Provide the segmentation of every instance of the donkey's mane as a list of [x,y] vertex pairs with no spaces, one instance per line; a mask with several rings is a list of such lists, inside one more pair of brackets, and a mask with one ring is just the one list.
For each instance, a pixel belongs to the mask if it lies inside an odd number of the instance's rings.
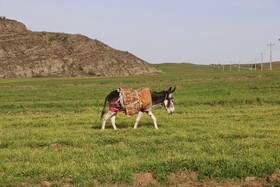
[[161,94],[166,93],[166,91],[156,92],[153,91],[154,94]]

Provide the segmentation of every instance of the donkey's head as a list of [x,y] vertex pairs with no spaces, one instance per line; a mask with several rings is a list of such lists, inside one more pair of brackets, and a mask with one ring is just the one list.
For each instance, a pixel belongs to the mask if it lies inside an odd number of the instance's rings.
[[175,112],[175,108],[173,100],[173,97],[172,96],[176,89],[176,86],[172,91],[172,87],[170,87],[166,92],[166,94],[165,99],[163,103],[168,113],[171,114]]

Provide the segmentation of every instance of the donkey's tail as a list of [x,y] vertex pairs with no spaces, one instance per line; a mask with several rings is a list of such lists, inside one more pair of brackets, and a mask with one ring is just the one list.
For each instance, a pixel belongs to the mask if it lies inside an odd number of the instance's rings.
[[103,109],[101,114],[101,118],[102,118],[106,111],[106,106],[109,94],[108,96],[107,94],[107,97],[105,99]]

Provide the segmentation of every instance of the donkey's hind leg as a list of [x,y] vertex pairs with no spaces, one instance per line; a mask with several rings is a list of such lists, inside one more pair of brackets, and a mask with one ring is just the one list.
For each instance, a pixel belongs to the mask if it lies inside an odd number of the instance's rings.
[[115,123],[116,115],[115,113],[111,118],[111,122],[114,129],[115,130],[117,130]]
[[[103,118],[102,121],[102,126],[101,130],[105,130],[106,121],[110,118],[116,114],[116,112],[109,111]],[[113,127],[115,126],[114,124]]]

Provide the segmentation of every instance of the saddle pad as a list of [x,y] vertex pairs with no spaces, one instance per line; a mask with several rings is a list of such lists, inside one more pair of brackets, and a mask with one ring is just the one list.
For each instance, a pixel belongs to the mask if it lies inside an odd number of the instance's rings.
[[119,90],[121,94],[123,99],[123,103],[125,108],[125,111],[126,115],[130,117],[131,116],[137,113],[143,108],[147,107],[152,101],[151,96],[151,92],[149,88],[143,88],[136,90],[135,90],[131,88],[120,88]]
[[142,104],[142,106],[140,106],[144,109],[145,109],[152,103],[151,90],[148,88],[141,88],[137,90],[136,90],[138,94],[138,96]]

